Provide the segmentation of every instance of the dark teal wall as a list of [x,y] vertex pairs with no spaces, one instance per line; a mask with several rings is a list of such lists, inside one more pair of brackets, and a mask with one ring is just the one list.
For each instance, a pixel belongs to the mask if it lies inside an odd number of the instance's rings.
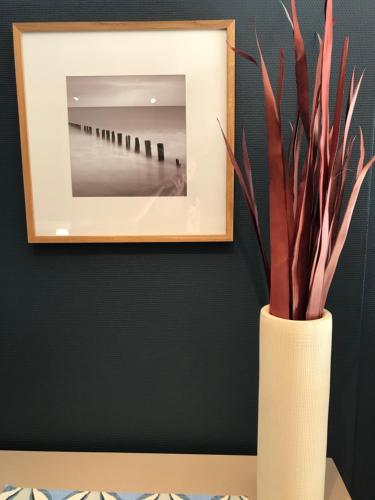
[[[87,245],[27,245],[26,235],[12,47],[11,23],[25,21],[196,19],[236,18],[238,46],[256,52],[251,20],[256,16],[259,35],[274,84],[276,80],[279,46],[286,48],[287,68],[284,108],[285,116],[294,117],[291,31],[277,0],[130,0],[0,0],[1,55],[0,60],[0,390],[0,448],[225,453],[255,453],[257,421],[258,310],[267,300],[258,252],[241,196],[237,189],[235,208],[235,240],[233,244]],[[329,454],[334,458],[355,500],[373,500],[375,394],[375,187],[370,174],[361,193],[349,238],[334,283],[328,306],[334,314],[334,336],[329,442]],[[367,71],[355,114],[355,125],[363,124],[368,154],[372,153],[374,133],[375,37],[375,10],[372,0],[337,0],[335,7],[335,45],[333,72],[336,77],[343,35],[351,35],[350,64]],[[236,72],[236,138],[244,125],[248,131],[263,225],[267,219],[267,175],[261,81],[255,67],[240,60]],[[322,0],[298,0],[299,11],[311,68],[317,49],[316,30],[322,33]]]

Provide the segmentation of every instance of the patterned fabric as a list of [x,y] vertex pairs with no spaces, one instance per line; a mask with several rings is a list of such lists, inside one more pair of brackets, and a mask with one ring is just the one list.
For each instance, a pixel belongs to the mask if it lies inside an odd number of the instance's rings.
[[198,495],[191,495],[168,493],[117,493],[101,491],[78,491],[56,490],[50,490],[30,488],[22,488],[7,485],[0,495],[0,500],[249,500],[246,496]]

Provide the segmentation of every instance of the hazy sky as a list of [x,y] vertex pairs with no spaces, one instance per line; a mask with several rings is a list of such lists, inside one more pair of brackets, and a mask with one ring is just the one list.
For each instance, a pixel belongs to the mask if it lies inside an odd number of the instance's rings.
[[185,75],[158,75],[136,76],[66,76],[67,88],[68,107],[103,107],[136,106],[185,106]]

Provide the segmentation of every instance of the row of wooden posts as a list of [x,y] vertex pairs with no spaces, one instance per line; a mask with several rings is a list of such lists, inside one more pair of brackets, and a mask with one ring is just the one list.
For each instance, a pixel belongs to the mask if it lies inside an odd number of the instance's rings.
[[[116,132],[105,129],[96,128],[96,137],[113,143],[117,143],[119,146],[123,146],[123,133],[117,133],[117,139],[116,137]],[[84,134],[93,135],[93,128],[90,126],[78,124],[72,122],[68,122],[70,126],[79,130],[83,130]],[[158,161],[164,161],[164,143],[157,143],[157,147]],[[150,140],[145,140],[145,151],[146,157],[151,158],[152,156],[152,149]],[[125,142],[125,146],[127,150],[131,150],[131,136],[124,134]],[[138,137],[135,137],[134,144],[134,153],[140,153],[140,141]],[[176,157],[176,166],[179,167],[181,166],[180,160]]]

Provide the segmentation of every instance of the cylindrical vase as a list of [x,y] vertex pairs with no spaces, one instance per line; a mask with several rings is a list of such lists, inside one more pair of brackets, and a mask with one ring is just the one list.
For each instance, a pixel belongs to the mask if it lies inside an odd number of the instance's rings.
[[316,320],[296,321],[279,318],[269,313],[269,306],[264,306],[260,313],[259,382],[258,435],[257,468],[257,500],[323,500],[325,481],[331,354],[332,326],[332,315],[325,310],[322,318]]

